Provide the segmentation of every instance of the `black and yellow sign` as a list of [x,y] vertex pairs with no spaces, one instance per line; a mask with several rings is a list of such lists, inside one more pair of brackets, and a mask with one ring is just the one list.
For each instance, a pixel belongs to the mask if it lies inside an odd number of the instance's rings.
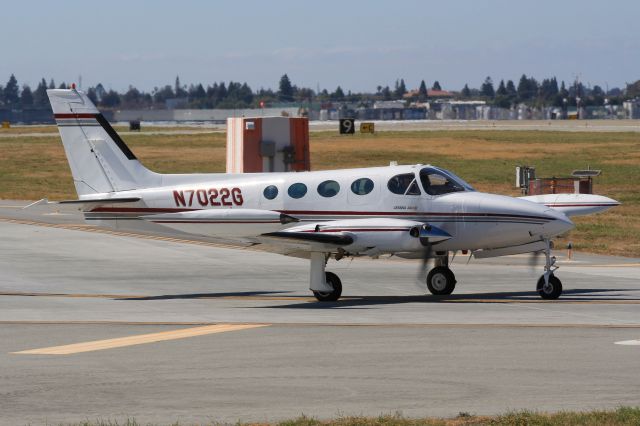
[[375,130],[375,124],[372,122],[364,122],[360,124],[360,132],[363,133],[369,133],[373,134]]
[[339,130],[340,134],[354,134],[355,132],[355,120],[350,118],[346,118],[348,119],[340,119],[339,122]]

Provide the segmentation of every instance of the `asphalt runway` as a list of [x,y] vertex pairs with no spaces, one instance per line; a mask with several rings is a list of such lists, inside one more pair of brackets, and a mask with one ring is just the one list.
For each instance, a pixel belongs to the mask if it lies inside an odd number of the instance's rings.
[[488,262],[456,258],[452,266],[459,282],[454,295],[446,297],[427,296],[416,281],[419,262],[391,259],[330,262],[328,269],[340,275],[344,288],[343,299],[335,303],[317,304],[308,291],[308,262],[250,250],[235,250],[214,244],[106,231],[84,225],[76,215],[46,214],[18,209],[24,202],[0,202],[0,424],[52,424],[100,419],[121,420],[132,417],[143,423],[267,421],[306,415],[327,418],[339,415],[373,415],[400,412],[407,416],[454,416],[461,412],[493,414],[513,409],[578,410],[640,404],[640,260],[578,254],[573,262],[557,253],[565,292],[559,301],[542,301],[533,290],[540,270],[532,270],[525,255]]
[[[376,132],[395,131],[467,131],[490,130],[519,131],[550,131],[573,132],[640,132],[640,120],[635,119],[621,120],[396,120],[374,121]],[[158,135],[189,135],[226,132],[226,124],[171,122],[156,123],[152,122],[141,122],[145,132],[118,131],[121,136],[137,135],[142,134],[149,136]],[[309,121],[309,132],[338,131],[339,122],[335,121]],[[25,133],[0,133],[0,138],[10,138],[57,137],[59,132],[34,132]],[[357,120],[355,125],[359,126],[361,121]],[[116,125],[129,125],[123,122]],[[172,127],[180,127],[180,129],[169,129]],[[29,128],[30,126],[15,126]]]

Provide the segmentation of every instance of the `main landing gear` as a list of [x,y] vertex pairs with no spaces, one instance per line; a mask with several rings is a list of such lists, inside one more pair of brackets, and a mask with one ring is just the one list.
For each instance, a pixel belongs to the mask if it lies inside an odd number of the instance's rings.
[[546,247],[545,250],[545,258],[546,260],[544,269],[544,273],[538,280],[536,288],[541,298],[548,300],[558,299],[562,293],[562,282],[554,275],[554,271],[559,267],[555,266],[556,260],[555,256],[551,256],[551,243],[549,240],[545,240]]
[[311,262],[310,275],[310,288],[317,300],[323,302],[336,301],[340,298],[342,291],[342,285],[341,281],[337,275],[331,272],[325,272],[326,264],[328,260],[328,254],[320,252],[312,252],[310,258]]
[[428,290],[434,295],[449,295],[454,291],[456,283],[457,282],[454,274],[448,266],[448,253],[444,256],[439,256],[435,258],[435,267],[429,271],[426,280]]

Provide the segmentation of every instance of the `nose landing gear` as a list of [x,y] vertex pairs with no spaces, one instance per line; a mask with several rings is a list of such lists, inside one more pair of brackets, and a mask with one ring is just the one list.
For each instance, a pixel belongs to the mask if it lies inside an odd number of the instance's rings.
[[545,256],[546,260],[544,269],[545,271],[543,275],[538,280],[536,288],[541,298],[548,300],[553,300],[559,298],[562,293],[562,282],[553,273],[559,268],[555,266],[556,260],[555,256],[551,256],[551,242],[547,238],[545,241],[546,246],[545,251]]

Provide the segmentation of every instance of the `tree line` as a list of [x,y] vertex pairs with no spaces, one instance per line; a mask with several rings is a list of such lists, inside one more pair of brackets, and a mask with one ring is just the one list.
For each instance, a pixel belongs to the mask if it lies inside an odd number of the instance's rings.
[[[261,88],[255,91],[245,83],[235,82],[216,82],[205,87],[202,83],[183,85],[177,76],[173,85],[169,84],[146,92],[131,86],[123,94],[112,89],[107,90],[101,83],[86,89],[87,96],[99,107],[107,109],[123,108],[132,109],[195,108],[255,108],[284,103],[310,103],[349,102],[367,106],[379,100],[401,100],[407,102],[424,102],[443,96],[441,84],[437,80],[429,88],[423,79],[416,90],[409,90],[403,78],[397,79],[394,85],[377,86],[375,91],[354,93],[338,87],[332,91],[325,89],[318,91],[293,84],[286,73],[279,80],[277,90]],[[459,100],[482,100],[491,105],[508,108],[523,104],[533,107],[556,106],[560,107],[577,106],[599,106],[607,104],[619,104],[624,100],[640,97],[640,80],[628,85],[623,89],[615,88],[605,91],[598,85],[587,87],[578,81],[568,84],[563,81],[559,84],[556,77],[545,78],[540,81],[523,74],[516,85],[512,80],[501,80],[496,87],[491,77],[487,77],[478,88],[470,88],[467,83],[460,91],[449,91],[450,96]],[[20,85],[13,73],[4,86],[0,84],[0,108],[17,109],[29,109],[50,108],[46,90],[56,88],[69,88],[65,81],[58,85],[52,79],[47,82],[43,77],[34,90],[27,84]]]

